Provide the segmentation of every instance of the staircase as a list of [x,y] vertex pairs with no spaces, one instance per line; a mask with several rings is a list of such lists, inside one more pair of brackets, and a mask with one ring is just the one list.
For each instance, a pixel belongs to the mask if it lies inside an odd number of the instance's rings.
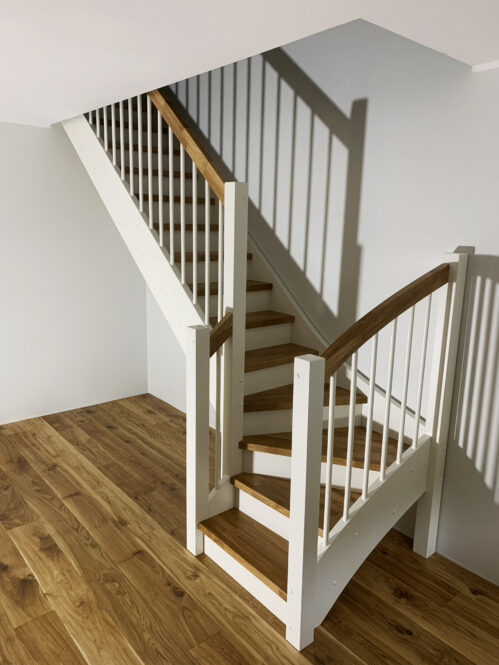
[[[304,648],[361,562],[412,504],[418,501],[415,549],[426,557],[434,552],[467,254],[446,255],[444,262],[379,305],[328,346],[317,336],[247,232],[247,185],[226,180],[204,151],[196,129],[187,125],[176,100],[157,90],[87,114],[63,124],[153,294],[187,355],[187,548],[195,555],[205,552],[287,625],[287,639],[298,649]],[[398,320],[406,321],[405,358],[401,365],[396,352]],[[390,341],[381,358],[388,371],[377,378],[379,337],[386,329]],[[358,372],[359,353],[370,347],[370,375]],[[392,393],[394,379],[401,378],[402,394],[397,400]],[[410,385],[416,400],[409,405]]]

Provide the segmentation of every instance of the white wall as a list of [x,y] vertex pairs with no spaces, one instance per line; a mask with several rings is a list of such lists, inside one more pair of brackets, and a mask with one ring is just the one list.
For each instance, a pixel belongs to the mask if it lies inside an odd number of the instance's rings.
[[0,424],[135,394],[147,391],[145,311],[145,285],[112,222],[62,128],[41,129],[2,123],[0,127],[0,298],[2,313],[0,328]]
[[468,66],[360,20],[288,45],[284,50],[291,58],[291,86],[268,64],[264,65],[260,56],[188,81],[178,86],[178,95],[237,178],[250,180],[250,230],[323,335],[331,340],[351,323],[397,289],[440,262],[442,252],[463,245],[475,246],[476,256],[472,257],[463,336],[461,343],[438,545],[440,553],[499,583],[499,409],[497,398],[499,375],[498,309],[499,305],[499,69],[473,74]]

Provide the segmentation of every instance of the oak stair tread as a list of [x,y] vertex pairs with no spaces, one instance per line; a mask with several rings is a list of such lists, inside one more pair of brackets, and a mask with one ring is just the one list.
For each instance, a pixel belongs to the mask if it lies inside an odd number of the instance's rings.
[[[293,323],[296,318],[292,315],[271,310],[260,310],[262,311],[247,312],[246,317],[246,329],[252,329],[282,324]],[[210,325],[215,325],[217,322],[217,317],[210,317]]]
[[[163,169],[163,178],[169,178],[169,172],[168,168]],[[157,168],[152,168],[152,176],[157,177],[159,172]],[[174,170],[173,175],[174,173],[174,178],[180,178],[181,175],[179,170]],[[185,179],[192,179],[192,172],[185,172]],[[133,170],[134,175],[139,175],[140,171],[139,167],[134,167]],[[143,175],[147,176],[148,172],[147,165],[142,168]],[[125,173],[130,173],[130,168],[127,164],[125,167]]]
[[307,354],[311,354],[318,355],[318,350],[293,343],[285,343],[267,347],[263,347],[247,351],[245,355],[245,372],[252,372],[293,362],[295,357]]
[[[210,261],[218,261],[218,255],[219,255],[218,251],[213,251],[209,253],[209,257]],[[185,253],[185,258],[186,262],[193,262],[193,252],[190,251]],[[197,259],[199,262],[203,262],[205,258],[205,251],[197,253]],[[175,262],[180,263],[181,261],[181,252],[174,252],[174,258]],[[247,260],[251,260],[253,255],[249,252],[247,254]]]
[[[168,163],[168,152],[163,150],[163,161],[167,161],[165,162]],[[130,148],[130,144],[127,142],[124,143],[125,157],[127,152]],[[151,153],[156,154],[158,153],[158,146],[151,146]],[[116,145],[116,150],[117,152],[121,150],[121,142],[117,140]],[[173,149],[173,155],[180,156],[180,149]],[[133,142],[133,148],[135,152],[138,152],[138,143]],[[148,148],[144,143],[142,152],[147,154]]]
[[[273,286],[272,282],[266,282],[255,280],[247,280],[246,285],[246,292],[254,292],[272,290]],[[210,282],[210,295],[214,295],[218,294],[218,282]],[[205,296],[205,283],[203,282],[198,284],[197,292],[198,296]],[[193,287],[192,283],[188,284],[188,286],[192,292]]]
[[288,544],[286,540],[236,508],[233,508],[199,523],[199,529],[225,551],[257,577],[284,600],[286,600],[287,590]]
[[[234,476],[231,480],[235,487],[243,491],[289,518],[290,512],[290,491],[291,483],[290,479],[251,473],[242,473]],[[344,493],[343,489],[331,488],[330,529],[343,516]],[[323,528],[325,497],[325,485],[321,485],[320,494],[319,533],[323,536]],[[361,494],[357,491],[352,490],[350,494],[350,506],[354,503]]]
[[[244,412],[254,412],[291,409],[293,401],[293,384],[288,384],[279,387],[246,395],[244,399]],[[350,401],[350,395],[349,390],[339,387],[336,388],[336,406],[348,405]],[[356,404],[367,403],[367,397],[359,391],[357,391],[356,400]],[[329,405],[329,385],[325,383],[324,390],[324,405]]]
[[[244,436],[240,444],[241,449],[257,452],[262,452],[291,457],[292,432],[279,433],[252,435]],[[348,427],[335,427],[334,431],[333,450],[333,464],[346,465]],[[354,430],[354,440],[352,466],[358,468],[364,468],[364,461],[366,434],[366,428],[362,426],[356,426]],[[382,434],[373,430],[371,440],[370,470],[380,471],[382,441]],[[388,438],[387,447],[387,467],[395,461],[397,452],[397,439]],[[327,429],[323,429],[322,452],[322,461],[326,463],[327,445]],[[410,444],[405,442],[403,447],[405,451]]]

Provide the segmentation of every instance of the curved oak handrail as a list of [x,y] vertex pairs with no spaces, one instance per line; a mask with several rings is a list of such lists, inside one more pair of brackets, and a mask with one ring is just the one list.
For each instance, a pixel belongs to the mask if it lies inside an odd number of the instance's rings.
[[232,335],[233,321],[233,314],[230,310],[213,328],[210,332],[210,358],[227,340]]
[[450,267],[448,263],[444,263],[425,274],[401,289],[380,304],[355,323],[331,344],[322,354],[326,361],[325,365],[326,377],[329,377],[337,371],[345,361],[367,341],[388,324],[411,307],[449,281],[449,271]]
[[218,171],[204,151],[199,145],[191,131],[180,118],[174,109],[159,90],[155,90],[148,93],[149,97],[154,105],[185,149],[220,201],[224,203],[225,180]]

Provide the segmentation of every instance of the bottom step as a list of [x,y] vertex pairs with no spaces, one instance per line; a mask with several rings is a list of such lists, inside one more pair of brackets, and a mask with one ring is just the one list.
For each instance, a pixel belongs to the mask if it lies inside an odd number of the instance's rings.
[[[290,489],[291,483],[290,479],[250,473],[242,473],[232,478],[232,482],[236,488],[249,494],[289,518],[290,502]],[[343,515],[344,489],[332,488],[331,495],[330,522],[330,529]],[[320,497],[319,534],[323,536],[323,528],[325,496],[325,486],[322,484]],[[361,494],[356,491],[350,491],[350,506],[354,503]]]
[[201,531],[252,573],[283,599],[286,600],[287,586],[288,551],[288,542],[283,538],[235,508],[234,508],[210,518],[200,523],[198,527]]

